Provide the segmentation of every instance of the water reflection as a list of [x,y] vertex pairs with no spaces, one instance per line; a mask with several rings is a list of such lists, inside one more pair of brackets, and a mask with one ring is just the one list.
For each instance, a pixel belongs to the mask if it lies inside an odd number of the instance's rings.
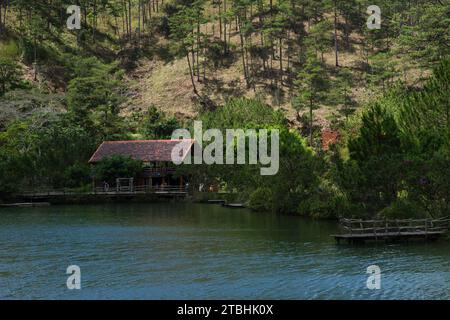
[[[438,299],[450,299],[450,243],[444,241],[427,244],[377,245],[355,247],[349,246],[336,246],[330,235],[338,230],[334,222],[309,220],[294,217],[255,213],[240,209],[223,208],[217,205],[168,203],[162,204],[128,204],[85,206],[58,206],[35,208],[9,208],[0,210],[0,298],[64,298],[117,299],[127,298],[176,299]],[[80,265],[82,272],[82,290],[69,292],[66,287],[66,267],[72,264]],[[382,290],[369,291],[365,285],[367,277],[365,270],[371,264],[378,264],[382,270]]]

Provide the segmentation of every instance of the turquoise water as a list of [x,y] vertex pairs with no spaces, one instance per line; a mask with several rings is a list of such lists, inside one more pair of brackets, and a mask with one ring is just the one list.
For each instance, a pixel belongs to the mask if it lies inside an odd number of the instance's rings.
[[[250,212],[244,209],[230,209],[215,205],[165,203],[161,204],[122,204],[87,206],[57,206],[34,208],[0,208],[0,298],[5,299],[450,299],[450,242],[357,246],[337,245],[329,235],[337,231],[336,223]],[[78,265],[81,269],[81,290],[69,290],[66,285],[68,265]],[[375,264],[381,268],[381,290],[367,290],[367,267]]]

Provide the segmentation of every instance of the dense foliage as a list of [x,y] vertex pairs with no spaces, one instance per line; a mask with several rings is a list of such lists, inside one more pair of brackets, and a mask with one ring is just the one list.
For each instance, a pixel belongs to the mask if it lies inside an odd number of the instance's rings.
[[[439,216],[448,214],[449,156],[449,5],[448,1],[373,0],[321,1],[299,0],[80,0],[75,2],[81,7],[81,30],[67,30],[66,25],[66,8],[74,2],[62,0],[43,2],[27,0],[0,1],[0,198],[28,188],[88,188],[93,178],[111,182],[119,175],[134,176],[140,169],[140,164],[121,158],[106,159],[94,172],[87,163],[95,148],[104,140],[168,139],[175,128],[191,127],[191,119],[181,119],[149,103],[140,109],[124,108],[137,94],[131,89],[136,68],[144,58],[167,63],[181,61],[187,69],[179,71],[189,77],[188,90],[195,92],[191,100],[199,106],[197,118],[203,121],[204,128],[280,130],[280,169],[276,176],[260,176],[260,165],[207,165],[182,167],[192,174],[192,188],[220,185],[223,189],[236,194],[254,209],[329,218],[341,216],[382,216],[390,217]],[[321,149],[320,132],[325,111],[333,116],[328,125],[340,132],[340,142],[327,151]],[[382,9],[382,29],[370,30],[366,27],[368,6],[376,4]],[[216,75],[237,72],[245,88],[225,88]],[[284,112],[288,105],[295,115]]]
[[[416,90],[405,88],[396,88],[363,111],[360,124],[355,134],[349,137],[346,144],[349,156],[345,161],[337,161],[336,176],[340,184],[355,205],[355,215],[376,213],[394,215],[398,209],[403,216],[440,216],[448,214],[448,189],[450,174],[449,141],[449,90],[450,60],[446,59],[440,64],[422,89]],[[407,206],[410,214],[402,213]]]
[[105,182],[111,185],[115,185],[116,181],[116,178],[135,178],[141,171],[142,173],[143,166],[140,161],[134,160],[128,157],[118,156],[114,156],[107,158],[105,158],[97,164],[94,169],[93,175],[96,180],[99,181]]

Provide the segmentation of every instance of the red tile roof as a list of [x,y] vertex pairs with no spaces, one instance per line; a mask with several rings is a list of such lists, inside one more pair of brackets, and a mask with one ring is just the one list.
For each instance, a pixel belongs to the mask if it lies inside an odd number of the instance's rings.
[[183,147],[185,154],[183,155],[183,159],[186,157],[195,141],[192,139],[185,139],[183,140],[142,140],[120,141],[104,141],[98,148],[89,161],[89,163],[95,163],[100,161],[105,158],[117,155],[124,156],[128,156],[134,159],[146,162],[157,161],[172,162],[172,156],[171,158],[172,149],[181,142],[187,143]]

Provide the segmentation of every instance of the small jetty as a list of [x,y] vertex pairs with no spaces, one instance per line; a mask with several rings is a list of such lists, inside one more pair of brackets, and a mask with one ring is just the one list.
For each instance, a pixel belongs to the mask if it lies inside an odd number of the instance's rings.
[[339,243],[345,241],[350,244],[355,243],[363,243],[367,241],[406,241],[416,239],[431,241],[436,240],[450,230],[450,216],[438,219],[417,219],[395,220],[373,220],[351,219],[341,219],[340,223],[344,233],[331,235]]
[[241,203],[222,203],[222,206],[232,208],[245,208],[245,205]]
[[223,206],[223,207],[234,208],[245,208],[245,205],[242,203],[229,203],[225,200],[221,199],[210,199],[212,200],[207,200],[207,203],[212,204],[219,204]]
[[37,207],[48,206],[51,204],[48,202],[28,202],[26,203],[16,203],[4,204],[0,204],[0,207]]
[[12,200],[17,203],[39,205],[43,203],[60,204],[66,204],[73,203],[77,204],[84,203],[120,202],[126,201],[149,202],[172,199],[182,199],[188,197],[188,189],[184,186],[148,186],[144,187],[140,186],[135,187],[125,186],[109,189],[96,187],[91,191],[84,192],[68,189],[38,189],[25,191],[11,195]]

